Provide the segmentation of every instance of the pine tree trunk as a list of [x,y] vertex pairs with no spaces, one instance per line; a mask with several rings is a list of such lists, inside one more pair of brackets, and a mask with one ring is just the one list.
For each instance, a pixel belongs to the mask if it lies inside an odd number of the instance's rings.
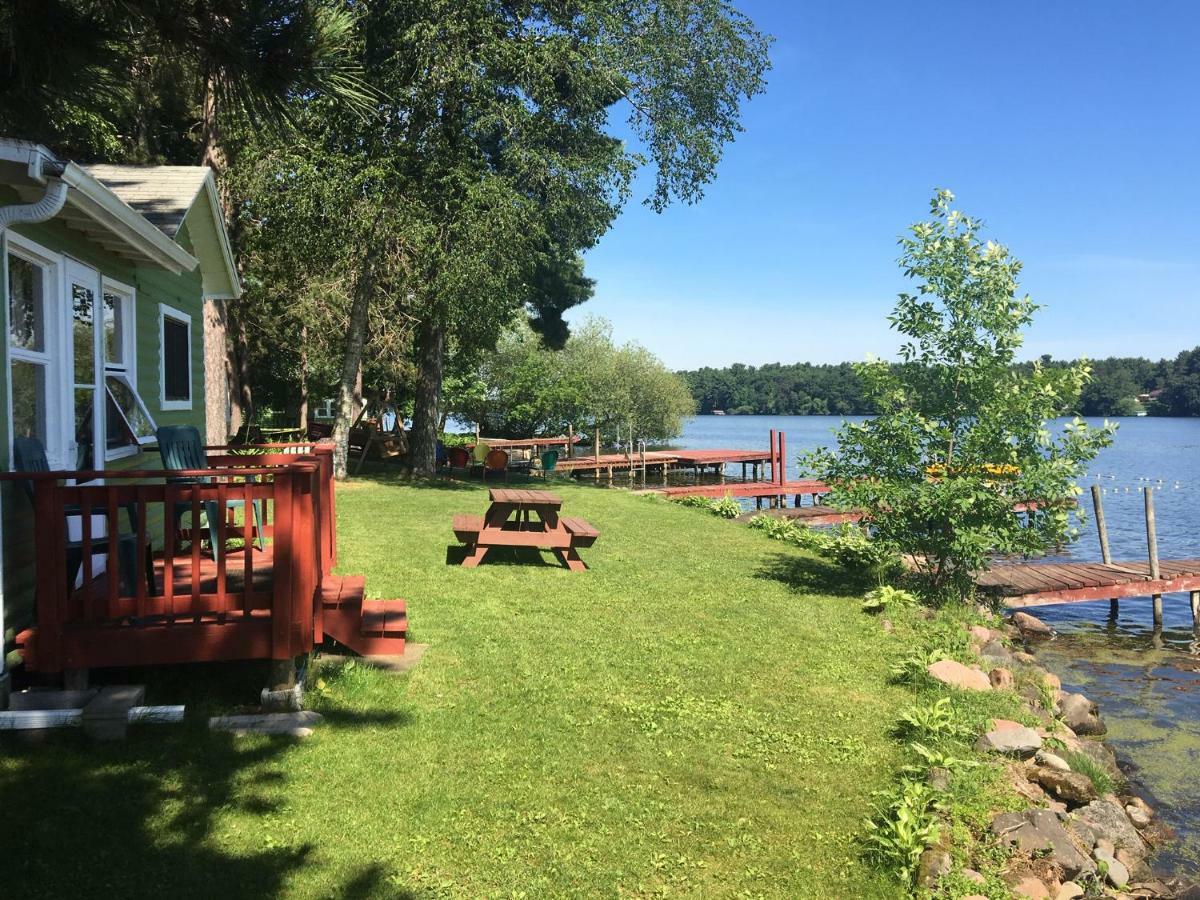
[[362,357],[366,334],[369,309],[375,286],[375,263],[379,248],[372,247],[368,252],[355,286],[339,388],[339,399],[333,434],[334,447],[334,474],[339,481],[348,478],[348,459],[350,430],[360,411]]
[[436,454],[443,376],[444,330],[440,323],[428,322],[419,330],[417,339],[418,369],[409,456],[410,464],[414,475],[433,476],[436,468]]
[[299,365],[299,391],[297,415],[298,426],[306,435],[308,427],[309,399],[309,365],[307,348],[308,338],[308,325],[303,325],[300,332]]

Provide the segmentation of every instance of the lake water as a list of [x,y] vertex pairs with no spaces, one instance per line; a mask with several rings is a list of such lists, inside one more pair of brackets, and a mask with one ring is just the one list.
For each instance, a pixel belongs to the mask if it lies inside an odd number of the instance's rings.
[[[1110,621],[1107,601],[1041,607],[1033,611],[1059,631],[1056,641],[1033,648],[1045,665],[1061,677],[1066,690],[1082,691],[1099,704],[1110,731],[1107,737],[1130,775],[1134,791],[1146,797],[1181,838],[1159,854],[1154,864],[1161,874],[1200,875],[1200,644],[1193,632],[1187,594],[1164,596],[1164,630],[1154,634],[1149,597],[1121,601],[1119,617]],[[1116,420],[1120,426],[1114,444],[1095,460],[1081,486],[1087,491],[1094,482],[1101,486],[1113,558],[1119,560],[1145,560],[1147,552],[1142,487],[1154,489],[1160,558],[1200,558],[1200,419],[1130,418]],[[677,445],[694,449],[766,449],[770,428],[786,431],[789,477],[798,476],[796,456],[803,451],[831,443],[842,417],[698,416],[689,421]],[[1092,517],[1066,555],[1076,560],[1099,561],[1100,550]],[[1090,498],[1086,493],[1080,500],[1090,509]],[[740,474],[740,467],[732,466],[729,474]]]

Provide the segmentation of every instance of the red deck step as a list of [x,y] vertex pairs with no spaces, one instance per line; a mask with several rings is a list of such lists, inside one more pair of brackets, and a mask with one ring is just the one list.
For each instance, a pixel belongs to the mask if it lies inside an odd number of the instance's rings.
[[321,591],[324,632],[341,644],[362,655],[403,655],[407,628],[406,604],[404,600],[370,600],[365,597],[365,579],[360,576],[334,577],[326,578]]

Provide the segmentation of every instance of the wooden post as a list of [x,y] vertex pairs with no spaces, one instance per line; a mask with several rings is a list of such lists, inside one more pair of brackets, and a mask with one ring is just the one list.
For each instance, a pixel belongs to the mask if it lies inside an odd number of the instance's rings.
[[776,480],[775,476],[776,442],[776,431],[772,428],[769,433],[770,446],[770,450],[769,454],[772,468],[772,482]]
[[[1143,489],[1144,499],[1150,575],[1151,580],[1156,581],[1160,578],[1153,493],[1153,488],[1147,487]],[[1153,622],[1155,629],[1161,629],[1163,620],[1162,595],[1157,593],[1152,595],[1153,609]]]
[[781,485],[785,483],[787,479],[786,453],[785,448],[786,434],[781,430],[778,435],[779,471],[778,472],[778,483]]
[[[1091,490],[1102,560],[1105,565],[1111,564],[1111,555],[1105,518],[1099,485],[1093,484]],[[1113,597],[1110,601],[1110,616],[1116,618],[1119,613],[1119,600]]]
[[574,452],[575,438],[573,424],[569,424],[567,433],[568,441],[565,455],[568,458],[573,458]]
[[1190,602],[1193,620],[1193,630],[1200,633],[1200,591],[1192,591],[1190,594]]

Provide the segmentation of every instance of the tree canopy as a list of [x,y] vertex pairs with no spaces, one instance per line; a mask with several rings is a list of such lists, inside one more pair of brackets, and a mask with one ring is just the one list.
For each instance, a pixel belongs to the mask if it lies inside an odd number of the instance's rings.
[[696,409],[685,383],[644,347],[633,343],[618,345],[612,340],[611,327],[604,319],[589,319],[572,332],[561,351],[553,349],[527,324],[520,320],[502,335],[495,350],[484,353],[471,371],[448,382],[447,405],[452,414],[479,425],[482,433],[499,437],[520,437],[565,433],[569,425],[586,433],[598,428],[606,437],[619,433],[652,442],[669,440],[681,434],[684,421]]

